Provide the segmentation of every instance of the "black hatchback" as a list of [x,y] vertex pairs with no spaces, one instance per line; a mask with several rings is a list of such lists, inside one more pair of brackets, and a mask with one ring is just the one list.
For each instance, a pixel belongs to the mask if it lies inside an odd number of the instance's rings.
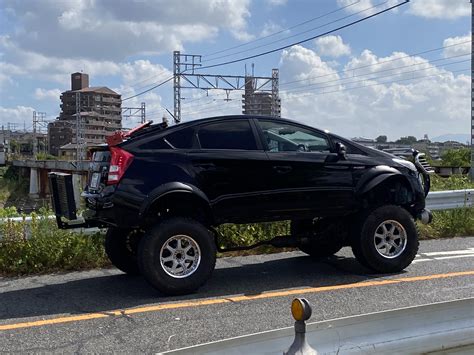
[[[203,119],[171,126],[146,124],[131,132],[118,132],[103,146],[94,150],[88,185],[83,193],[88,209],[83,215],[87,225],[107,227],[106,251],[113,264],[125,272],[133,274],[141,273],[154,287],[167,294],[180,294],[194,291],[211,276],[215,263],[218,234],[215,228],[224,223],[242,223],[291,220],[291,235],[277,237],[267,243],[274,245],[297,247],[313,257],[328,257],[344,246],[351,246],[357,259],[368,268],[383,273],[400,271],[411,263],[418,251],[418,237],[414,220],[419,219],[426,223],[431,222],[431,213],[425,209],[425,197],[429,190],[431,169],[421,153],[414,151],[411,161],[358,144],[331,133],[313,128],[291,120],[269,117],[230,116]],[[63,216],[57,207],[58,220]]]

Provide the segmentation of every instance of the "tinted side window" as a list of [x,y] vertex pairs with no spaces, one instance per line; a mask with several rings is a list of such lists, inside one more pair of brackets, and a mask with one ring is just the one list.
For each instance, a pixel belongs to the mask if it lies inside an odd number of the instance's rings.
[[248,150],[256,150],[257,148],[255,138],[251,128],[250,123],[246,120],[240,120],[238,121],[229,121],[210,124],[200,128],[198,135],[200,143],[202,149],[225,149]]
[[317,132],[298,126],[277,121],[262,121],[258,121],[261,127],[270,152],[297,151],[308,151],[325,152],[331,150],[326,136]]
[[192,148],[193,143],[193,139],[194,129],[192,128],[188,128],[186,129],[182,129],[176,132],[169,134],[163,138],[168,142],[174,147],[180,149],[188,149]]

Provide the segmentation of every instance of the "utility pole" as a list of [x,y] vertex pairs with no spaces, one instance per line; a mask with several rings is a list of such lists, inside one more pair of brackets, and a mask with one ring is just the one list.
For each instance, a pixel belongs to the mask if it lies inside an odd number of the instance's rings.
[[36,160],[36,156],[38,153],[38,139],[37,134],[39,130],[41,133],[41,129],[40,124],[44,124],[45,122],[46,113],[44,112],[39,112],[33,111],[33,155]]
[[121,113],[122,119],[129,119],[138,118],[139,116],[141,124],[146,122],[146,103],[142,102],[140,107],[121,107],[122,111]]
[[179,123],[181,119],[181,84],[180,86],[181,78],[180,72],[181,64],[180,62],[181,56],[179,51],[173,51],[173,66],[174,80],[173,84],[174,98],[174,115],[175,123]]
[[474,28],[474,4],[472,0],[471,1],[471,58],[471,122],[470,126],[471,138],[471,162],[470,177],[474,182],[474,32],[473,34]]
[[82,160],[82,146],[81,148],[82,140],[82,127],[81,106],[81,99],[80,92],[78,91],[75,96],[76,102],[76,160],[78,161]]

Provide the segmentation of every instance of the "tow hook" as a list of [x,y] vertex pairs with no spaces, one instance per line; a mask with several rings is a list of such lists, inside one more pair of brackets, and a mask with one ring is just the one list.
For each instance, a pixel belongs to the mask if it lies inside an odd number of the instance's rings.
[[427,224],[431,223],[431,222],[433,218],[432,213],[431,211],[427,209],[423,209],[418,216],[418,218],[423,224]]

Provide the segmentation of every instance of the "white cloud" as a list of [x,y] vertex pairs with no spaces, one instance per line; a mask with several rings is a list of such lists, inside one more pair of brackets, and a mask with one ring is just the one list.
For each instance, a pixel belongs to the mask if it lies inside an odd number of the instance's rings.
[[471,16],[471,6],[468,0],[428,0],[430,1],[422,0],[412,0],[409,5],[409,13],[414,15],[428,18],[449,19],[454,19],[465,16]]
[[33,111],[35,111],[35,109],[31,107],[20,106],[12,107],[6,107],[0,106],[0,120],[4,125],[8,122],[15,123],[19,126],[17,127],[23,126],[23,122],[31,122],[32,118]]
[[[363,16],[367,16],[383,10],[387,8],[395,5],[401,2],[400,0],[388,0],[381,2],[375,2],[371,0],[362,0],[358,1],[352,0],[337,0],[338,5],[341,7],[345,7],[345,11],[351,13],[357,13]],[[396,9],[392,9],[393,12],[397,12],[399,8],[394,8]]]
[[58,101],[60,97],[61,93],[61,90],[57,89],[51,89],[49,90],[41,88],[36,88],[33,97],[37,100],[45,100]]
[[323,56],[338,57],[346,55],[350,55],[351,51],[350,46],[344,43],[340,35],[329,35],[316,39],[315,42],[319,54]]
[[235,1],[231,0],[189,0],[185,1],[145,0],[137,1],[119,0],[113,1],[105,0],[59,1],[54,0],[34,1],[25,1],[5,0],[2,4],[10,20],[18,24],[12,39],[20,48],[28,48],[29,51],[53,57],[86,58],[100,60],[122,60],[130,56],[141,54],[154,54],[169,53],[174,50],[184,49],[184,43],[197,42],[214,38],[220,30],[230,31],[235,37],[245,39],[250,36],[246,31],[247,19],[250,15],[249,8],[250,0]]
[[266,3],[272,6],[281,6],[286,5],[287,1],[288,0],[266,0]]
[[[396,52],[386,57],[379,57],[369,50],[365,50],[358,56],[351,59],[344,68],[344,72],[338,73],[319,57],[316,52],[296,46],[281,54],[281,92],[283,113],[285,117],[301,120],[316,127],[327,129],[347,137],[363,136],[368,137],[375,137],[381,134],[387,134],[391,140],[411,134],[421,138],[425,133],[434,136],[450,132],[469,132],[470,120],[470,76],[458,74],[434,66],[422,57],[407,57],[406,53]],[[285,82],[302,79],[306,80],[286,86]],[[414,73],[414,69],[425,69]]]
[[469,35],[452,37],[448,38],[443,41],[443,46],[450,46],[443,50],[443,54],[445,57],[458,56],[456,55],[471,54],[471,33],[467,34]]
[[262,30],[260,34],[260,37],[265,37],[274,33],[278,32],[282,30],[282,27],[279,25],[271,21],[267,21],[269,22],[265,22]]

